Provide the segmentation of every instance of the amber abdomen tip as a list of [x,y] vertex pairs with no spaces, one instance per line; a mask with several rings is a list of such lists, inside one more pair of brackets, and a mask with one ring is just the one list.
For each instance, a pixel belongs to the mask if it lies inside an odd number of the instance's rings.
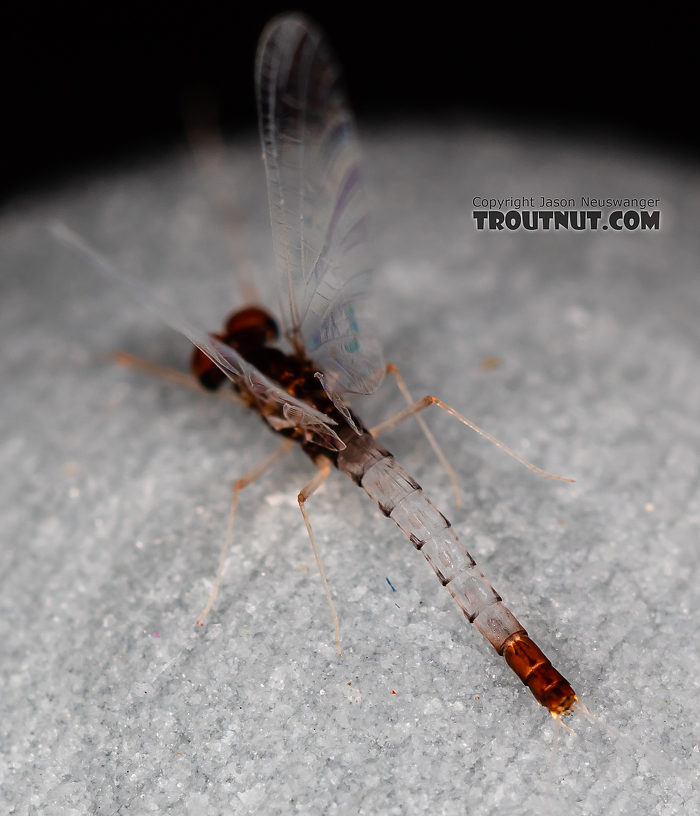
[[557,671],[536,644],[525,633],[518,633],[506,642],[502,654],[509,666],[528,687],[537,701],[549,710],[552,715],[557,717],[567,713],[571,710],[577,698],[573,689],[566,679]]

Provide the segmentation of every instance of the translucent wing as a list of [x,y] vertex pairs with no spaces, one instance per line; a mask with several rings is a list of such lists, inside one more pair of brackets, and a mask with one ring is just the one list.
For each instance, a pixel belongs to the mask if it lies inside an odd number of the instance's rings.
[[367,213],[354,123],[340,81],[340,74],[333,57],[320,32],[300,15],[287,15],[273,20],[262,34],[257,56],[256,83],[261,138],[267,178],[274,248],[282,298],[281,312],[289,338],[298,352],[305,350],[319,367],[324,387],[338,404],[342,394],[369,393],[379,385],[385,373],[379,341],[371,333],[372,320],[367,287],[371,273],[367,236]]
[[267,418],[276,429],[287,427],[301,427],[308,431],[314,442],[333,450],[342,450],[345,446],[331,426],[337,423],[308,404],[292,396],[250,364],[234,349],[218,340],[210,334],[197,328],[171,304],[161,300],[140,281],[118,269],[108,260],[64,224],[56,223],[50,226],[55,237],[88,258],[105,277],[124,286],[136,300],[173,328],[184,335],[219,367],[229,379],[254,395],[261,407],[268,406],[281,409],[282,416],[276,415]]

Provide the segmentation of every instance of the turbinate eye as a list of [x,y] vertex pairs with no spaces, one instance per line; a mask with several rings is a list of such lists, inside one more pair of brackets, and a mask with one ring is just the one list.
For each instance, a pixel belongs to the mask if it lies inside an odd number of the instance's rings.
[[225,326],[226,335],[233,340],[244,343],[261,345],[278,337],[278,327],[273,318],[264,310],[258,307],[250,307],[233,313],[227,320]]

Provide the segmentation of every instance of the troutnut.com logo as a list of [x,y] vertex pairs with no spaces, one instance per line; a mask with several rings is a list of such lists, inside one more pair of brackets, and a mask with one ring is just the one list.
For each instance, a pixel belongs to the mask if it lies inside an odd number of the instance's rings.
[[659,231],[660,225],[659,198],[626,198],[582,196],[578,198],[551,198],[543,196],[499,197],[474,196],[472,203],[475,208],[472,214],[477,230],[570,230]]

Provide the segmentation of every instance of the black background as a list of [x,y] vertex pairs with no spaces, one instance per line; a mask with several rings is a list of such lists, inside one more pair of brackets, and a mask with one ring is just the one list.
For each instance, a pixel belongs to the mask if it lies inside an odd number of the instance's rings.
[[[351,101],[362,123],[411,115],[445,123],[483,117],[608,139],[620,139],[675,155],[698,155],[696,43],[685,47],[682,20],[671,34],[655,12],[638,10],[624,18],[603,7],[565,7],[532,15],[539,6],[472,8],[423,3],[421,11],[333,2],[299,6],[324,27],[343,65]],[[6,194],[46,185],[99,164],[161,151],[186,142],[185,122],[194,103],[212,99],[227,134],[254,128],[253,63],[258,36],[268,18],[290,7],[276,3],[226,4],[203,1],[198,3],[26,4],[7,8],[2,17],[2,140],[0,154],[1,193]],[[688,40],[694,35],[688,20]]]

